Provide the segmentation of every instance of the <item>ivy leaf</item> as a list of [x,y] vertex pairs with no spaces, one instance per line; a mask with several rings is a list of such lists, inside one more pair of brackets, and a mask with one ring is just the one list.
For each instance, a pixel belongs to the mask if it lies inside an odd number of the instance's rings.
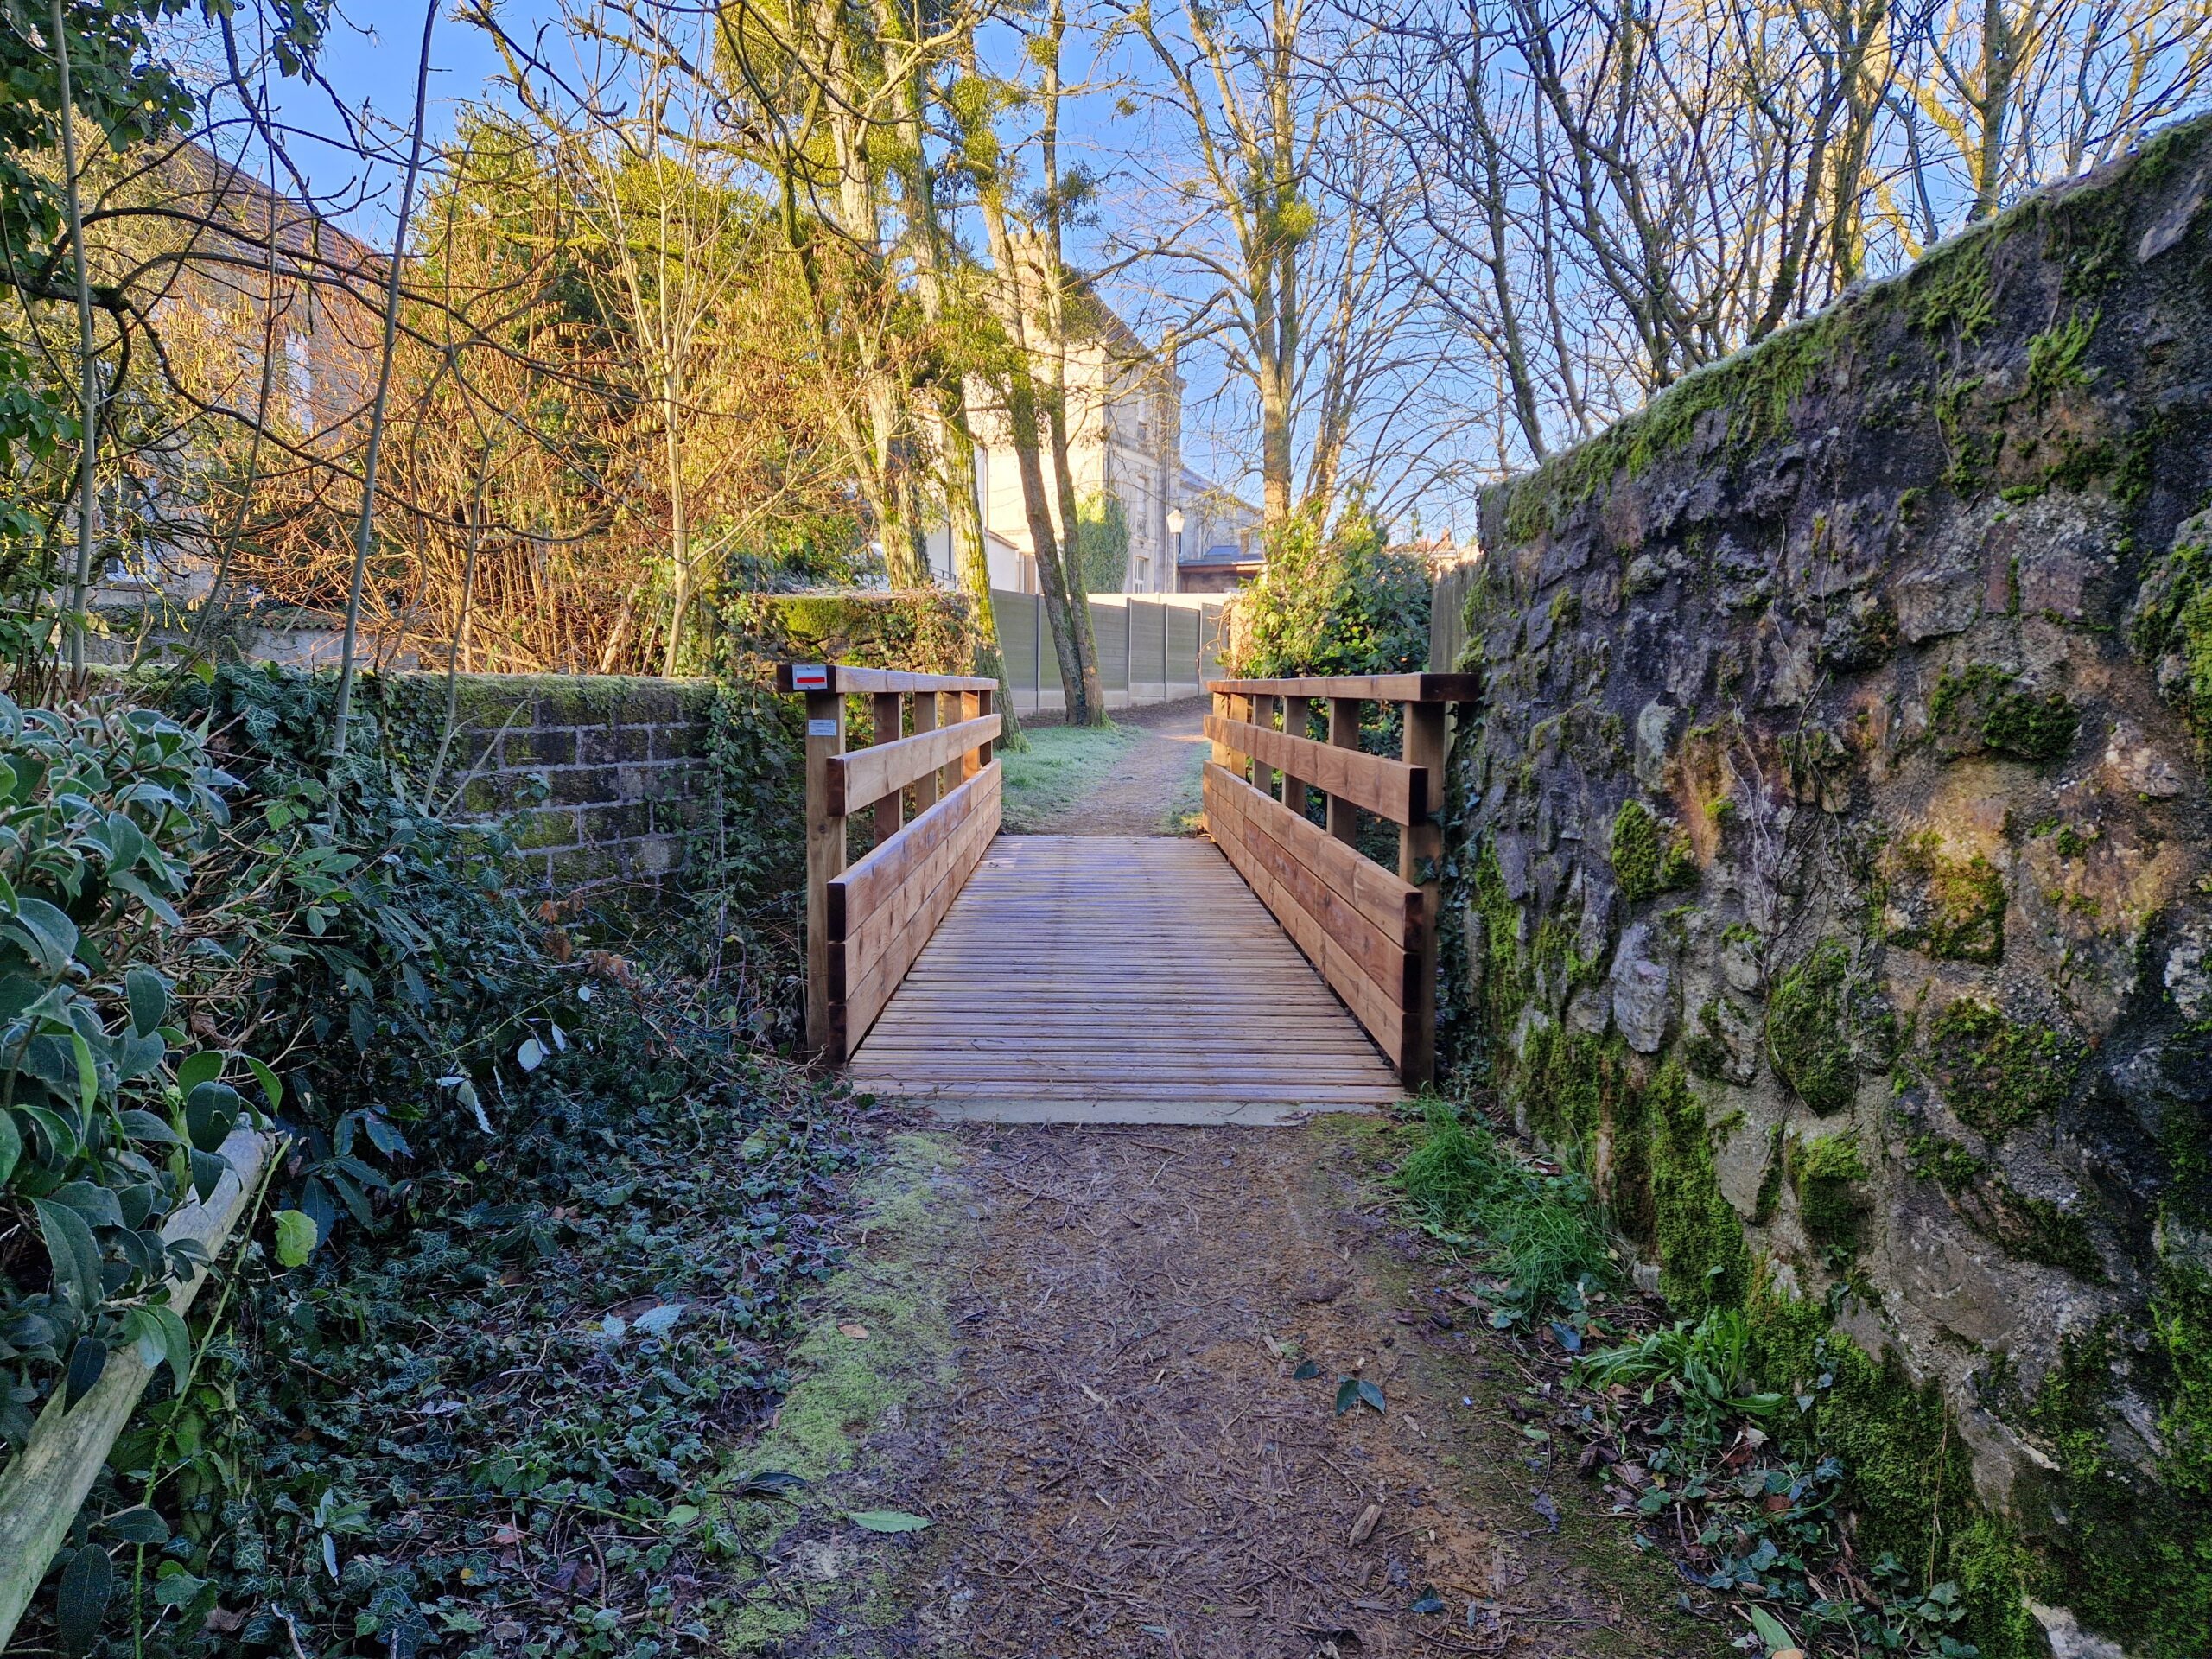
[[314,1219],[301,1211],[288,1209],[276,1212],[275,1217],[276,1233],[276,1246],[279,1264],[288,1268],[302,1266],[307,1262],[319,1241],[319,1230]]
[[126,1542],[143,1546],[161,1546],[168,1543],[171,1535],[168,1525],[156,1511],[141,1504],[102,1516],[99,1525]]
[[58,1590],[55,1618],[58,1649],[68,1659],[84,1659],[97,1640],[112,1586],[111,1564],[104,1548],[88,1543],[77,1551],[63,1571]]
[[193,1348],[190,1334],[181,1316],[171,1306],[153,1304],[142,1310],[154,1321],[162,1347],[163,1362],[169,1365],[175,1387],[180,1392],[184,1389],[193,1369]]
[[79,929],[62,911],[47,900],[29,897],[18,898],[13,918],[0,923],[0,936],[16,939],[45,974],[60,974],[74,956],[79,938]]
[[199,1201],[204,1204],[212,1199],[221,1179],[232,1169],[227,1160],[219,1154],[206,1152],[194,1148],[188,1154],[194,1191]]
[[155,1031],[161,1024],[168,1011],[169,991],[161,975],[148,968],[134,967],[125,974],[126,997],[130,1009],[132,1035],[143,1038]]
[[177,1088],[188,1096],[202,1084],[214,1081],[219,1077],[224,1065],[224,1055],[219,1051],[201,1050],[186,1058],[178,1066],[176,1075]]
[[65,1379],[64,1411],[73,1409],[98,1382],[104,1373],[109,1355],[105,1343],[91,1335],[79,1338],[72,1349]]
[[210,1081],[199,1084],[189,1091],[186,1105],[187,1128],[193,1146],[203,1153],[216,1153],[235,1128],[241,1109],[241,1101],[235,1090],[225,1084]]
[[1300,1363],[1293,1372],[1293,1380],[1303,1381],[1314,1379],[1320,1375],[1320,1367],[1311,1359]]
[[0,1186],[4,1186],[20,1160],[22,1152],[22,1137],[13,1121],[12,1113],[4,1108],[0,1108]]
[[242,1057],[245,1064],[260,1085],[270,1112],[274,1114],[281,1109],[283,1097],[282,1084],[272,1069],[261,1060],[250,1056]]
[[101,1253],[86,1222],[75,1210],[41,1198],[30,1200],[40,1219],[42,1235],[54,1270],[56,1282],[82,1313],[89,1313],[102,1302]]
[[121,1113],[118,1120],[124,1133],[130,1140],[163,1145],[183,1145],[182,1140],[168,1123],[153,1113],[133,1108]]
[[925,1529],[933,1524],[930,1519],[906,1512],[895,1510],[871,1510],[849,1513],[847,1519],[867,1531],[883,1534],[907,1533]]
[[1348,1376],[1341,1379],[1336,1398],[1336,1411],[1340,1417],[1363,1403],[1381,1414],[1386,1410],[1384,1395],[1379,1386],[1363,1378]]

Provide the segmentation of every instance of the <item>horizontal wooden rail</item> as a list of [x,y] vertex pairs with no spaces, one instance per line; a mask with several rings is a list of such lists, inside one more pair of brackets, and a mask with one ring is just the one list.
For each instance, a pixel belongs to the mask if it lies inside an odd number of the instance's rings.
[[1267,679],[1222,679],[1207,682],[1208,691],[1218,695],[1312,697],[1397,702],[1465,703],[1481,700],[1483,677],[1474,674],[1421,672],[1377,676],[1318,677]]
[[830,766],[830,810],[844,817],[901,790],[999,735],[1001,717],[995,713],[886,741],[832,758]]
[[[1232,864],[1390,1059],[1408,1087],[1432,1082],[1434,1074],[1438,875],[1448,706],[1480,701],[1482,681],[1476,674],[1409,674],[1210,681],[1215,707],[1205,727],[1214,749],[1202,781],[1206,829]],[[1398,759],[1367,754],[1361,747],[1363,707],[1369,702],[1395,703],[1402,709],[1402,750]],[[1357,851],[1363,811],[1398,826],[1395,879]],[[1309,735],[1325,703],[1326,741]],[[1308,801],[1321,797],[1323,823],[1307,817]]]
[[[809,1045],[836,1064],[849,1058],[925,946],[998,830],[1001,813],[1000,771],[993,751],[1002,722],[991,705],[997,682],[976,677],[923,675],[832,664],[783,664],[778,685],[804,695],[806,712],[807,962],[806,1014]],[[875,741],[849,753],[846,749],[848,702],[857,696],[868,702]],[[849,868],[849,826],[865,811],[874,847]]]
[[1255,724],[1209,715],[1205,720],[1205,734],[1214,742],[1292,776],[1308,786],[1345,799],[1396,824],[1407,825],[1422,822],[1428,814],[1432,779],[1425,768]]
[[1424,1007],[1417,976],[1427,918],[1421,888],[1395,877],[1224,767],[1209,764],[1204,767],[1203,798],[1209,832],[1231,863],[1402,1076],[1421,1057]]
[[777,690],[788,693],[825,691],[838,695],[918,694],[952,692],[988,692],[995,690],[998,682],[988,677],[928,674],[836,664],[782,664],[777,667]]

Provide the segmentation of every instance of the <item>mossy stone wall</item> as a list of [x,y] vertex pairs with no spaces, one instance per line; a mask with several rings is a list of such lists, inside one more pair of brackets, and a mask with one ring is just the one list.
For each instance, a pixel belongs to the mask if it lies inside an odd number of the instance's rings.
[[[517,860],[531,886],[564,896],[618,887],[651,892],[681,868],[690,840],[704,820],[709,728],[717,689],[715,683],[619,677],[461,676],[454,752],[448,762],[463,817],[503,819],[515,839]],[[386,676],[414,683],[409,691],[442,708],[443,676]]]
[[1454,747],[1446,865],[1451,1058],[1561,1154],[1582,1160],[1673,1301],[1747,1310],[1771,1388],[1817,1390],[1827,1442],[1847,1447],[1862,1549],[1896,1549],[1965,1586],[1984,1659],[2070,1651],[2202,1659],[2212,1640],[2212,123],[2173,129],[2123,163],[2037,195],[1835,308],[1677,384],[1637,416],[1487,495],[1460,666],[1485,673],[1486,704]]

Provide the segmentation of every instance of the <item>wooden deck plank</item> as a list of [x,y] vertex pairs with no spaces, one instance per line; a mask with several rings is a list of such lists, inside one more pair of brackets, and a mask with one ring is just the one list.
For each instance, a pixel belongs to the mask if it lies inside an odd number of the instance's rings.
[[1402,1095],[1390,1065],[1211,842],[1170,837],[1001,836],[988,849],[848,1066],[856,1090],[924,1099],[1093,1103],[1101,1112],[1149,1102],[1374,1106]]

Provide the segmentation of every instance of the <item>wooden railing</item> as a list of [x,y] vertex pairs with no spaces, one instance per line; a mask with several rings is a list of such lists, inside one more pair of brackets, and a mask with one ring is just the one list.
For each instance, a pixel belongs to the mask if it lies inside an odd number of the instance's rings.
[[[988,678],[916,674],[832,664],[785,664],[779,667],[779,688],[805,696],[807,913],[806,1019],[808,1044],[836,1064],[849,1058],[917,958],[999,829],[1001,816],[1000,768],[993,753],[1001,720],[992,706],[997,682]],[[862,748],[847,751],[848,699],[868,698],[874,741]],[[849,867],[849,832],[857,820],[868,849]]]
[[[1424,674],[1209,682],[1215,709],[1205,724],[1214,749],[1202,784],[1207,830],[1226,856],[1390,1059],[1408,1088],[1433,1081],[1435,1066],[1437,873],[1448,706],[1478,700],[1478,676]],[[1359,749],[1363,704],[1371,702],[1401,704],[1404,717],[1401,759],[1369,754]],[[1398,867],[1395,875],[1357,850],[1362,811],[1398,825]],[[1307,735],[1325,703],[1325,741]],[[1325,800],[1322,824],[1308,817],[1309,799]]]

